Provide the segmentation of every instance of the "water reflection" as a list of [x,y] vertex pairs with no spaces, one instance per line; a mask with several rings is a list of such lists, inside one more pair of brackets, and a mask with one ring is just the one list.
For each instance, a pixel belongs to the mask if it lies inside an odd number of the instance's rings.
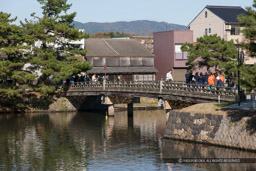
[[[162,155],[162,159],[167,163],[169,163],[169,160],[175,158],[198,158],[205,159],[232,158],[256,158],[256,153],[247,151],[238,150],[227,148],[220,147],[207,145],[203,144],[197,144],[185,142],[178,141],[167,139],[163,139],[161,150]],[[190,166],[196,168],[200,168],[206,170],[212,171],[221,170],[225,171],[226,170],[232,171],[233,170],[255,170],[256,166],[256,163],[213,163],[209,164],[205,163],[196,163],[194,164],[187,164],[185,165]],[[176,164],[177,167],[181,164]]]
[[[173,164],[167,161],[171,158],[198,157],[223,157],[255,157],[253,153],[202,145],[170,140],[162,139],[166,124],[166,116],[165,111],[135,111],[133,118],[127,116],[127,112],[116,112],[114,117],[109,117],[107,121],[103,115],[92,113],[61,113],[39,114],[15,115],[0,115],[0,170],[88,170],[180,170],[198,170],[200,168],[208,170],[223,170],[226,166],[230,170],[234,169],[236,165],[215,164],[210,167],[202,164],[189,165],[179,164]],[[251,169],[254,164],[240,165],[247,169]]]

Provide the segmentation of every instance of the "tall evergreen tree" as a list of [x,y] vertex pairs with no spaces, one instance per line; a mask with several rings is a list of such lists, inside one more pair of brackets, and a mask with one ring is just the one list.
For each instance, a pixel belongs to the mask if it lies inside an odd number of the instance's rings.
[[231,41],[225,41],[215,34],[216,35],[206,35],[197,39],[196,46],[191,43],[186,43],[182,45],[182,51],[187,52],[188,52],[188,60],[185,65],[187,65],[189,70],[194,70],[195,68],[199,68],[206,67],[209,72],[210,67],[215,67],[216,70],[224,70],[230,72],[235,72],[236,70],[236,65],[237,51],[235,46],[233,42]]
[[[1,81],[0,88],[0,98],[13,98],[21,95],[19,94],[21,88],[20,84],[25,84],[29,85],[30,82],[34,80],[36,76],[29,72],[23,70],[23,65],[29,60],[25,56],[28,51],[30,47],[23,43],[30,41],[22,28],[16,25],[12,24],[17,18],[11,18],[10,19],[11,15],[6,13],[0,12],[0,53],[3,57],[0,61],[0,77]],[[21,87],[25,88],[24,86]]]
[[43,13],[42,11],[43,17],[37,17],[35,13],[30,15],[34,17],[33,21],[24,20],[26,21],[21,23],[27,33],[34,42],[36,42],[34,47],[33,45],[32,53],[28,57],[29,60],[33,67],[30,69],[36,70],[40,70],[42,74],[39,80],[39,86],[37,90],[40,90],[41,93],[46,95],[50,93],[54,92],[54,86],[49,85],[49,83],[59,83],[66,79],[70,76],[78,73],[82,71],[86,71],[92,68],[92,67],[88,62],[84,61],[78,60],[79,57],[84,57],[86,54],[86,50],[72,43],[72,41],[80,40],[89,36],[86,33],[82,32],[77,29],[75,29],[72,23],[76,14],[75,12],[68,14],[67,13],[71,6],[71,4],[67,4],[67,0],[37,0],[42,6]]
[[[246,15],[242,15],[238,17],[239,23],[240,21],[240,26],[244,28],[241,30],[246,39],[244,43],[242,44],[245,49],[247,49],[252,57],[256,58],[256,10],[255,12],[256,4],[256,0],[254,0],[252,7],[248,7],[247,9],[247,13]],[[256,64],[254,63],[255,64],[251,66],[249,65],[243,65],[241,68],[242,83],[250,90],[255,89],[256,87]]]

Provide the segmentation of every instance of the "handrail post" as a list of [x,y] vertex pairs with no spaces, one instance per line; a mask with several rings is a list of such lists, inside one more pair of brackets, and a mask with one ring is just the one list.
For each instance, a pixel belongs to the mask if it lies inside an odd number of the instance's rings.
[[106,82],[105,77],[103,80],[103,90],[105,90]]
[[163,80],[161,78],[160,83],[160,95],[162,93],[163,85]]

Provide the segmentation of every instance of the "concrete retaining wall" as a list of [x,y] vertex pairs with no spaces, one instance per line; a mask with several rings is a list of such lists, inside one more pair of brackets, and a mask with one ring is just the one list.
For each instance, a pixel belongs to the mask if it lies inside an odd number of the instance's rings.
[[240,148],[250,150],[256,150],[256,125],[255,118],[250,117],[232,116],[228,116],[209,114],[197,114],[189,113],[174,111],[170,111],[167,126],[164,137],[168,138],[192,141],[230,147]]

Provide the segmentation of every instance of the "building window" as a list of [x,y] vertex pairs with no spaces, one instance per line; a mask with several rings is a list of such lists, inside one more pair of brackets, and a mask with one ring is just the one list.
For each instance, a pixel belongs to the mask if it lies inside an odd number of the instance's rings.
[[231,35],[239,35],[239,27],[231,26]]
[[207,35],[207,27],[205,30],[205,35]]
[[150,74],[142,74],[140,75],[134,75],[134,81],[140,81],[138,82],[143,81],[154,81],[154,75]]
[[209,28],[209,33],[211,33],[211,28]]
[[182,44],[175,44],[175,60],[187,60],[187,56],[188,56],[187,52],[182,52],[181,48]]
[[205,11],[205,18],[207,18],[207,11]]

